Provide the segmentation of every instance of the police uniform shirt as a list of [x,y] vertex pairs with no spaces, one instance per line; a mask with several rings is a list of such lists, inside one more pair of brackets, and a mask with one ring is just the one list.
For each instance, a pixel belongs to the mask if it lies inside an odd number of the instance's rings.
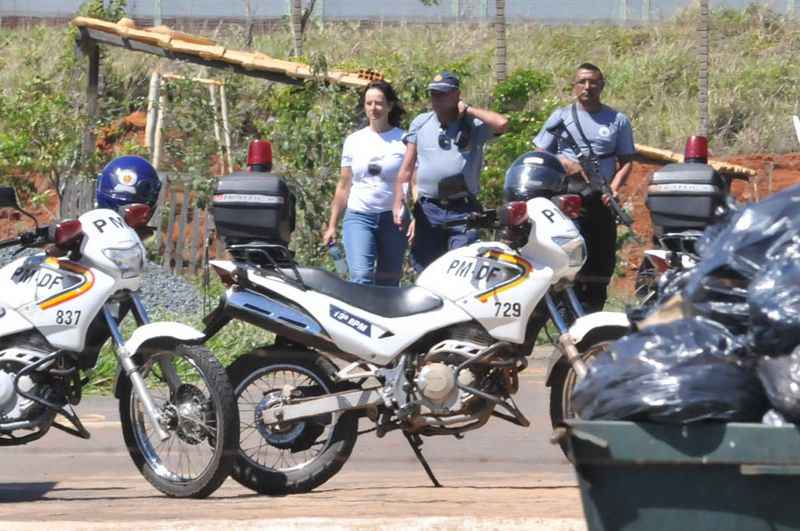
[[[470,194],[477,195],[480,188],[479,176],[483,165],[483,145],[494,136],[493,130],[486,124],[477,118],[467,116],[450,122],[444,130],[436,114],[432,111],[419,115],[413,120],[403,141],[417,146],[417,188],[420,195],[431,198],[438,198],[438,185],[440,180],[460,173],[464,175],[466,185]],[[462,135],[467,134],[470,142],[461,149],[456,143],[460,129]],[[440,144],[440,136],[444,137]]]
[[[583,110],[579,104],[576,109],[580,125],[594,152],[599,158],[600,175],[609,183],[615,174],[617,156],[629,156],[635,154],[635,149],[631,124],[627,116],[604,104],[596,114]],[[570,105],[556,110],[551,115],[533,141],[536,147],[555,153],[560,153],[573,160],[577,160],[577,156],[565,143],[563,139],[558,139],[546,130],[562,120],[568,130],[580,148],[588,155],[589,151],[581,135],[574,122]]]

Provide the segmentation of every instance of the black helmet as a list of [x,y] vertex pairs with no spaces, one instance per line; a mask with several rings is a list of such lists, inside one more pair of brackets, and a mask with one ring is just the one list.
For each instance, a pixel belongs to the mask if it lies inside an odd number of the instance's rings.
[[559,159],[551,153],[542,151],[530,151],[518,157],[506,172],[503,193],[504,201],[526,201],[535,197],[542,197],[549,198],[556,194],[566,192],[566,173]]

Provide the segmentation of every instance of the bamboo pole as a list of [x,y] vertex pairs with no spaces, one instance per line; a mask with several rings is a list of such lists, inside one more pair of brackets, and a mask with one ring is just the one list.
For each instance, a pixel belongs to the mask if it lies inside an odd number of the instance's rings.
[[160,88],[160,74],[156,68],[151,74],[148,95],[148,106],[146,126],[145,137],[146,146],[149,150],[151,162],[154,157],[154,137],[158,112],[158,104]]
[[225,156],[222,137],[221,135],[220,124],[216,94],[218,89],[222,88],[214,85],[208,85],[211,106],[213,110],[213,129],[218,148],[218,153],[220,161],[221,174],[225,175]]
[[223,84],[219,86],[223,131],[225,148],[225,152],[227,163],[227,170],[226,175],[233,172],[232,162],[231,141],[230,130],[228,116],[227,97],[226,99],[225,85]]
[[162,143],[164,115],[166,111],[166,97],[163,84],[162,82],[159,89],[159,95],[154,135],[154,142],[152,160],[152,164],[156,171],[160,167],[162,155]]

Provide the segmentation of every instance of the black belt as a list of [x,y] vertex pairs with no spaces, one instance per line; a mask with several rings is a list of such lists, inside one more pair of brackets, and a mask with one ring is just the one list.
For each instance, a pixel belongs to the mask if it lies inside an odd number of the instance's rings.
[[425,202],[432,203],[442,208],[446,208],[449,206],[460,205],[464,205],[469,204],[470,200],[469,196],[451,199],[445,199],[433,198],[425,196],[419,196],[418,200],[421,204]]

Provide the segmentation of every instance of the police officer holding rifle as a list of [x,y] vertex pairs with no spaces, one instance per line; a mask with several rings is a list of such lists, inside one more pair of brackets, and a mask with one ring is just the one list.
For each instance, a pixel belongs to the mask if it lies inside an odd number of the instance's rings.
[[626,115],[602,103],[600,97],[604,87],[604,76],[598,67],[590,63],[583,63],[578,68],[572,81],[574,104],[555,110],[533,141],[536,148],[558,154],[570,178],[572,188],[581,191],[584,208],[577,222],[588,248],[587,261],[577,277],[577,291],[589,311],[601,311],[607,298],[607,288],[614,271],[616,261],[617,221],[631,226],[632,220],[620,206],[616,196],[630,174],[635,149],[630,121]]

